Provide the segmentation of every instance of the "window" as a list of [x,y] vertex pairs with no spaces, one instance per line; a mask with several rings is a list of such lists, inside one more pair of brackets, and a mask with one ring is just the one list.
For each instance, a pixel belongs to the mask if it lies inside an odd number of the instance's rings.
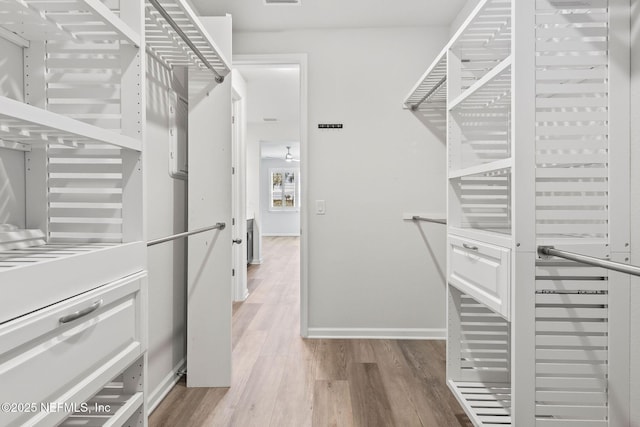
[[299,193],[298,188],[299,186],[298,169],[288,168],[290,169],[270,169],[270,182],[271,186],[270,199],[270,209],[275,210],[294,210],[298,209],[300,205],[299,200]]

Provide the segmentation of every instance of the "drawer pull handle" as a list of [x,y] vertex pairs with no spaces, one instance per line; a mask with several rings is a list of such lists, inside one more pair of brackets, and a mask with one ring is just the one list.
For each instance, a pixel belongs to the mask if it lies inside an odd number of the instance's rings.
[[68,323],[83,317],[97,310],[102,304],[104,300],[100,300],[95,302],[90,306],[86,308],[62,317],[58,321],[63,324]]
[[466,243],[463,243],[463,247],[469,250],[477,251],[479,248],[477,246],[473,246]]

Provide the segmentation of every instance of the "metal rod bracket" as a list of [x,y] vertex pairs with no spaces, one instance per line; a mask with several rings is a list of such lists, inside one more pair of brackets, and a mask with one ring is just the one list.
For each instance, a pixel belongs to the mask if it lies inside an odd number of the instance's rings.
[[434,223],[446,225],[447,221],[444,219],[438,219],[422,217],[417,215],[413,215],[411,219],[414,221],[421,221]]
[[540,258],[540,259],[547,260],[553,258],[553,256],[548,253],[549,248],[550,249],[554,249],[554,247],[552,246],[539,246],[538,249],[538,254]]

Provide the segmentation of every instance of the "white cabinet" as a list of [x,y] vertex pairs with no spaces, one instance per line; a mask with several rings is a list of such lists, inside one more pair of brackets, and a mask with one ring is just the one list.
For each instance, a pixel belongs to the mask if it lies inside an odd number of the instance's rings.
[[629,257],[629,3],[623,0],[546,1],[482,0],[415,87],[405,103],[430,129],[441,127],[445,118],[447,137],[448,192],[448,322],[447,377],[450,388],[476,426],[629,426],[628,276],[563,260],[539,257],[537,247],[545,245],[598,257],[622,260]]
[[146,350],[146,324],[145,318],[146,274],[139,273],[0,325],[0,383],[7,386],[0,388],[0,401],[19,404],[34,403],[37,407],[26,410],[16,407],[16,412],[0,412],[0,423],[4,425],[23,423],[38,425],[52,425],[61,421],[77,409],[82,410],[81,404],[88,400],[106,383],[110,381],[143,355]]
[[451,235],[448,240],[448,257],[450,265],[448,281],[467,294],[485,303],[485,305],[507,318],[509,317],[509,293],[511,260],[510,259],[510,249],[497,246],[466,238],[461,238]]

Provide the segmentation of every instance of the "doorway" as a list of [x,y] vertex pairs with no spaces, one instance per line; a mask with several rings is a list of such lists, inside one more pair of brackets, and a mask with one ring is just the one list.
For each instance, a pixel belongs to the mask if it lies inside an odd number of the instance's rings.
[[307,84],[306,55],[289,55],[237,55],[233,58],[234,68],[246,88],[246,131],[245,135],[246,153],[244,169],[239,171],[244,177],[246,183],[245,210],[249,226],[247,236],[252,237],[252,247],[248,248],[249,264],[260,264],[263,259],[263,236],[299,236],[300,276],[300,335],[307,337],[307,245],[306,236],[307,213],[305,196],[307,186],[305,169],[307,152]]

